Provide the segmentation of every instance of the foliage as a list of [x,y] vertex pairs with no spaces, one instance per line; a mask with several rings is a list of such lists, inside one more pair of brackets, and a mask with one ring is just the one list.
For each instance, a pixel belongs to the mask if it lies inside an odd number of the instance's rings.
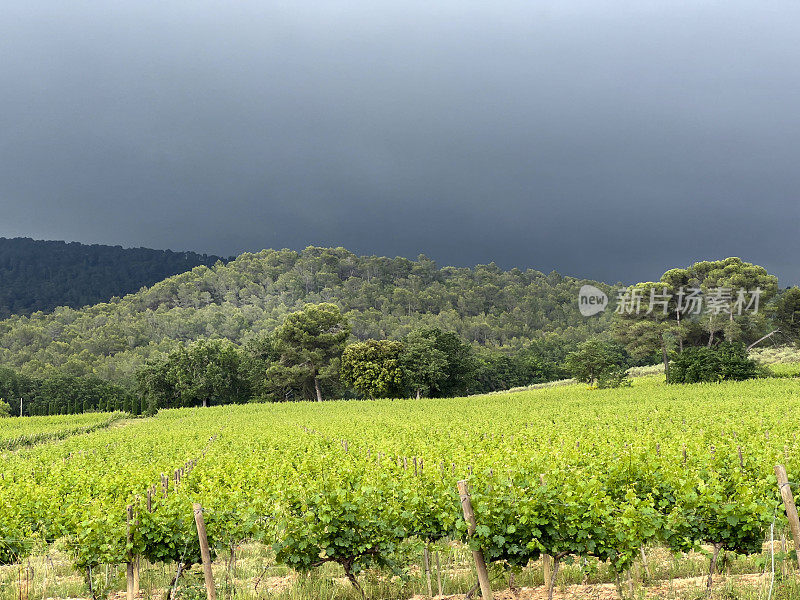
[[330,303],[308,304],[303,310],[289,314],[281,325],[275,332],[275,350],[278,355],[278,361],[267,369],[266,377],[275,387],[299,389],[308,398],[312,389],[317,401],[323,401],[321,386],[324,382],[338,379],[339,361],[350,333],[350,325],[337,306]]
[[573,378],[591,386],[595,385],[600,388],[617,387],[626,384],[626,372],[629,365],[626,357],[620,347],[611,342],[595,338],[579,344],[577,350],[567,355],[565,362],[566,366]]
[[297,488],[290,489],[286,499],[286,509],[277,527],[279,533],[274,546],[277,560],[301,572],[305,572],[326,562],[339,562],[350,581],[357,585],[356,574],[371,566],[394,567],[393,556],[404,533],[401,527],[401,507],[391,499],[391,486],[387,476],[367,477],[350,472],[340,477],[323,480],[302,491]]
[[[11,550],[0,546],[0,561],[21,560],[33,539],[65,539],[80,566],[124,563],[133,552],[153,561],[193,563],[198,557],[191,503],[202,504],[213,553],[243,540],[256,539],[273,547],[280,562],[305,572],[324,562],[338,562],[355,582],[365,567],[382,567],[396,573],[412,566],[405,552],[429,541],[468,539],[455,482],[468,479],[478,527],[468,543],[483,550],[489,562],[520,566],[546,552],[560,562],[576,556],[605,560],[617,573],[628,569],[643,545],[664,544],[678,553],[710,543],[740,554],[758,552],[780,500],[771,467],[780,462],[792,473],[800,472],[800,454],[793,434],[797,381],[773,379],[678,387],[661,385],[654,377],[637,380],[632,387],[590,391],[576,385],[494,396],[361,402],[259,404],[159,411],[158,415],[4,455],[4,486],[0,486],[0,539],[21,541]],[[64,424],[65,417],[13,419],[30,434]],[[178,483],[171,477],[165,494],[159,483],[160,475],[182,466],[188,457],[197,460]],[[127,542],[126,505],[134,506],[133,541]],[[146,507],[147,489],[157,485],[150,512]],[[68,417],[82,425],[95,415]],[[781,511],[777,527],[786,526]]]
[[166,408],[246,402],[250,396],[249,383],[242,366],[241,351],[229,341],[214,339],[198,341],[188,345],[181,344],[166,357],[158,357],[148,362],[137,374],[139,391],[147,404],[149,414],[153,414],[158,408]]
[[406,349],[402,358],[402,363],[407,373],[411,386],[415,391],[422,390],[432,397],[441,397],[454,396],[469,392],[474,386],[474,378],[477,366],[472,348],[452,332],[446,332],[438,328],[423,328],[410,333],[405,343]]
[[436,338],[425,330],[413,330],[405,339],[400,361],[405,375],[405,380],[412,392],[418,398],[424,395],[429,397],[447,380],[449,365],[448,356],[444,350],[436,347]]
[[0,398],[0,418],[9,417],[11,413],[11,408],[9,404]]
[[369,398],[390,397],[401,397],[404,393],[404,371],[400,362],[400,357],[404,347],[401,342],[382,340],[366,340],[366,341],[348,345],[343,352],[341,363],[341,372],[344,382],[352,387],[362,395]]
[[716,382],[727,380],[743,380],[758,377],[760,373],[758,364],[748,356],[746,349],[742,343],[724,342],[714,347],[695,347],[687,348],[673,358],[669,379],[669,383],[683,383]]
[[212,266],[222,259],[216,256],[186,252],[140,248],[124,249],[120,246],[88,245],[72,242],[34,240],[27,238],[0,238],[0,319],[14,314],[27,315],[37,311],[50,311],[59,306],[79,307],[107,301],[113,297],[136,292],[143,287],[152,285],[163,279],[189,270],[199,265]]
[[66,439],[75,435],[85,434],[105,428],[127,416],[126,413],[117,412],[113,413],[88,413],[79,415],[59,416],[42,416],[26,417],[22,419],[6,419],[0,427],[0,450],[14,450],[43,443]]
[[96,411],[104,412],[123,411],[138,415],[141,409],[138,398],[122,387],[95,377],[77,377],[58,373],[42,378],[25,376],[10,368],[0,366],[0,398],[7,398],[12,406],[11,415],[18,416],[19,402],[21,398],[24,415],[46,415],[73,414]]
[[[701,261],[685,269],[673,269],[664,273],[660,281],[676,292],[682,287],[687,291],[691,288],[699,288],[707,299],[714,290],[729,290],[733,294],[732,302],[722,304],[719,311],[704,311],[699,314],[684,316],[682,323],[685,327],[683,334],[689,345],[712,345],[720,336],[727,341],[741,341],[749,344],[765,334],[768,325],[765,316],[765,307],[777,292],[777,278],[766,271],[763,267],[746,262],[736,257],[731,257],[717,261]],[[751,290],[761,289],[758,313],[744,310],[740,314],[734,310],[737,290]]]
[[526,349],[511,353],[494,350],[483,349],[477,352],[476,357],[475,392],[489,392],[499,390],[505,390],[544,382],[558,378],[562,373],[555,373],[554,366],[546,364],[541,358],[532,351]]
[[800,343],[800,288],[795,286],[784,291],[778,296],[770,308],[775,324],[780,330],[782,334],[782,338],[795,344]]
[[[584,319],[574,305],[578,289],[586,282],[555,273],[545,274],[531,269],[504,271],[492,264],[469,268],[439,267],[423,255],[417,260],[371,256],[360,257],[342,248],[310,247],[303,251],[271,250],[242,255],[230,262],[199,266],[130,295],[79,309],[60,307],[49,314],[17,315],[0,322],[0,363],[29,376],[48,377],[56,370],[71,375],[91,375],[133,388],[137,369],[148,359],[169,353],[179,345],[203,338],[225,338],[241,346],[275,330],[286,316],[310,303],[334,302],[350,323],[354,340],[377,339],[401,340],[417,328],[436,328],[453,333],[471,345],[515,351],[542,340],[542,349],[555,354],[553,359],[544,357],[547,364],[559,364],[560,347],[566,348],[606,328],[610,314]],[[610,292],[610,287],[597,283],[599,287]]]
[[[702,261],[684,269],[672,269],[664,273],[659,282],[642,282],[624,289],[624,304],[618,304],[611,330],[613,337],[625,346],[630,355],[638,359],[659,359],[663,362],[666,378],[671,378],[669,356],[671,352],[684,350],[687,346],[710,346],[721,340],[755,342],[774,326],[766,317],[766,308],[777,291],[777,279],[762,267],[732,257],[717,261]],[[737,307],[739,290],[748,293],[760,290],[758,312],[754,304],[748,311],[746,305]],[[702,296],[704,305],[694,305],[690,298],[694,290]],[[785,309],[781,314],[790,319]],[[747,295],[748,302],[753,298]]]

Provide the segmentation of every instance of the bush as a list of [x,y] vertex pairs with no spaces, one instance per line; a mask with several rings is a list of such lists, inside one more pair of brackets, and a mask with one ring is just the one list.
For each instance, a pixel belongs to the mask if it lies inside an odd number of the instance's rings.
[[628,359],[623,349],[618,344],[598,339],[590,339],[580,344],[577,350],[568,354],[565,361],[565,366],[575,380],[600,388],[607,388],[618,387],[631,384],[626,375],[628,365]]
[[724,342],[714,347],[693,347],[687,348],[673,358],[670,368],[669,383],[719,382],[726,380],[742,380],[754,378],[760,376],[760,369],[757,363],[749,358],[744,344],[739,343]]
[[10,415],[11,409],[10,405],[6,402],[4,400],[0,399],[0,418],[9,417]]

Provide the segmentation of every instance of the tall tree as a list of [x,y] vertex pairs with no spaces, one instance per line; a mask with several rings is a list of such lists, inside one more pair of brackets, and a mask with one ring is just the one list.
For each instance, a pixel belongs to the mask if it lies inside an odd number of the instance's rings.
[[444,386],[447,379],[449,366],[447,354],[442,350],[436,347],[436,338],[426,330],[415,330],[406,337],[401,358],[401,364],[405,373],[406,381],[418,400],[423,395],[431,395],[432,391],[439,389]]
[[[474,353],[470,345],[462,341],[456,334],[436,328],[423,328],[411,332],[406,340],[408,351],[402,362],[409,368],[411,380],[423,384],[416,389],[419,390],[426,386],[431,396],[447,397],[460,395],[468,392],[473,385],[477,367]],[[416,364],[412,357],[415,353],[419,355],[419,360]]]
[[638,359],[644,359],[651,356],[659,355],[664,365],[666,379],[669,380],[669,352],[682,344],[685,336],[685,324],[681,323],[672,287],[662,282],[645,282],[629,287],[621,294],[611,329],[612,337],[625,346],[630,355]]
[[800,341],[800,288],[796,287],[792,287],[782,292],[772,305],[771,310],[776,325],[783,334],[782,338],[787,339],[796,344]]
[[200,403],[205,408],[210,404],[222,404],[244,402],[250,397],[246,379],[241,369],[241,357],[239,349],[228,340],[212,339],[197,341],[187,346],[182,345],[168,357],[168,361],[172,370],[172,379],[176,385],[182,406],[195,406]]
[[[680,298],[679,302],[689,302],[689,294],[698,289],[703,299],[703,310],[698,313],[678,309],[678,316],[683,316],[689,328],[699,328],[705,335],[706,345],[710,347],[721,337],[727,341],[753,342],[766,333],[768,326],[764,308],[777,292],[778,288],[777,278],[761,266],[746,262],[736,256],[716,261],[701,261],[685,269],[671,269],[662,276],[661,281],[670,285],[677,295],[682,289],[687,295]],[[755,296],[758,303],[758,311],[755,306]]]
[[659,353],[665,367],[665,376],[669,380],[669,353],[674,349],[682,352],[685,346],[705,345],[710,347],[720,340],[753,342],[763,335],[768,325],[765,315],[765,305],[776,293],[778,280],[762,267],[732,257],[717,261],[702,261],[684,269],[673,269],[665,272],[659,282],[644,282],[628,287],[619,297],[611,330],[613,337],[623,343],[632,356],[640,358]]
[[181,344],[167,356],[153,359],[137,371],[138,389],[147,403],[149,413],[153,413],[158,408],[183,407],[202,405],[236,403],[246,402],[250,396],[248,381],[242,366],[242,357],[239,349],[228,340],[213,339],[198,341],[188,345]]
[[267,378],[284,379],[300,383],[312,383],[317,402],[323,400],[321,380],[338,376],[339,361],[350,333],[350,325],[337,306],[331,303],[308,304],[303,310],[289,314],[275,332],[276,350],[279,356],[278,363],[269,368]]

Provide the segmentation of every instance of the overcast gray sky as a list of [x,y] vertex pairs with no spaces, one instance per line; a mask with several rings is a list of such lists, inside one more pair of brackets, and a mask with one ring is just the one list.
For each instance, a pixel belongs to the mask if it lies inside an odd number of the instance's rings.
[[429,256],[441,264],[469,265],[488,262],[623,282],[657,278],[667,268],[734,254],[767,267],[786,284],[800,283],[800,169],[797,162],[800,137],[800,3],[793,1],[462,1],[269,2],[10,0],[0,8],[0,235],[190,250],[226,255],[269,247],[344,246],[360,254]]

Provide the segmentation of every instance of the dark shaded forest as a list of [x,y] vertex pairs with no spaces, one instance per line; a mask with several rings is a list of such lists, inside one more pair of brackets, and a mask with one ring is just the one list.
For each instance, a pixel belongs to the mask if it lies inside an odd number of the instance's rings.
[[33,240],[29,238],[0,238],[0,319],[15,314],[28,315],[37,311],[50,311],[59,306],[78,308],[135,292],[173,275],[185,272],[199,265],[211,266],[222,259],[216,256],[195,253],[101,245],[87,245],[74,242]]

